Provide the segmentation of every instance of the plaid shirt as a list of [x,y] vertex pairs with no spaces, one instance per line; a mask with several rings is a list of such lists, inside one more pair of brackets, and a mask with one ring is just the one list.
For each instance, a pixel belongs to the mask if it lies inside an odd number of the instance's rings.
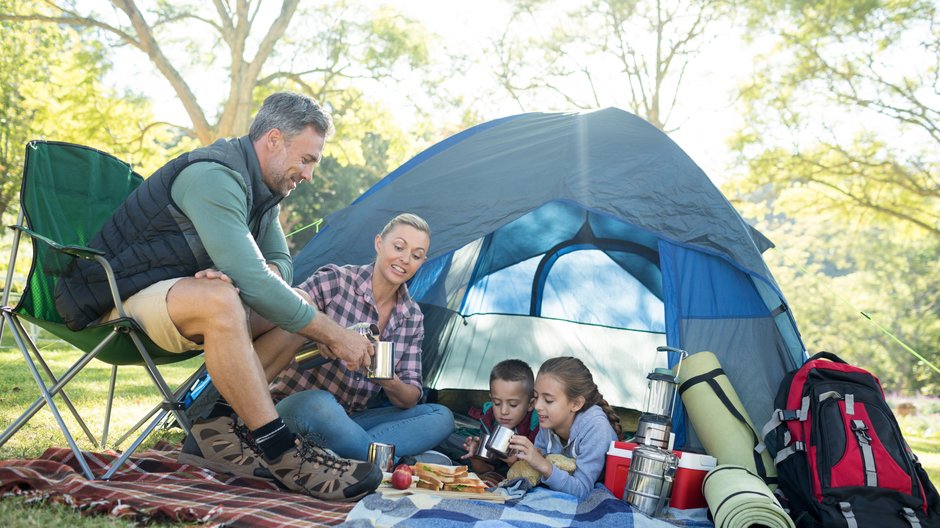
[[[317,307],[322,313],[342,326],[347,327],[359,322],[378,323],[378,315],[371,286],[374,264],[363,266],[342,266],[328,265],[320,268],[298,287],[311,295]],[[363,371],[349,371],[341,360],[332,360],[316,369],[301,372],[295,360],[272,382],[271,391],[277,398],[307,389],[324,389],[333,394],[338,402],[350,413],[364,410],[369,399],[381,391],[381,386],[368,380]],[[404,283],[399,290],[398,299],[379,340],[394,342],[395,372],[401,381],[422,389],[421,347],[424,335],[423,316],[418,305],[409,295]]]

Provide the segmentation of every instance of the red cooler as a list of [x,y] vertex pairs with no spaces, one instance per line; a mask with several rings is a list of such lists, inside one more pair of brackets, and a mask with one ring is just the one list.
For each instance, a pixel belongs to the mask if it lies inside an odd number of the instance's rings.
[[[706,508],[707,504],[702,493],[702,484],[707,473],[717,465],[717,460],[713,457],[708,455],[688,452],[673,451],[679,458],[679,464],[674,479],[669,506],[678,509]],[[632,456],[632,451],[638,444],[630,442],[613,441],[607,453],[604,484],[615,497],[622,499]]]

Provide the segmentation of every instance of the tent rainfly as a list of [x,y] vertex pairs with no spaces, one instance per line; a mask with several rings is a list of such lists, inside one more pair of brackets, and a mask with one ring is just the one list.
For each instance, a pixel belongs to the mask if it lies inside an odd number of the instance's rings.
[[[326,218],[325,226],[295,258],[295,280],[300,281],[323,264],[369,263],[374,257],[372,239],[394,215],[410,211],[425,218],[433,231],[429,259],[409,284],[410,294],[420,302],[425,315],[424,370],[426,386],[434,388],[488,389],[489,370],[497,361],[513,357],[528,361],[535,371],[544,359],[561,355],[578,356],[592,371],[602,394],[613,404],[642,410],[647,388],[646,375],[656,366],[676,364],[676,354],[658,354],[655,347],[665,344],[692,352],[709,351],[716,355],[755,424],[768,420],[775,391],[785,373],[803,363],[806,353],[786,301],[760,254],[773,244],[746,222],[703,172],[668,136],[642,119],[616,108],[583,113],[526,113],[483,123],[435,144],[383,178],[350,205]],[[674,420],[678,446],[697,446],[680,413]]]

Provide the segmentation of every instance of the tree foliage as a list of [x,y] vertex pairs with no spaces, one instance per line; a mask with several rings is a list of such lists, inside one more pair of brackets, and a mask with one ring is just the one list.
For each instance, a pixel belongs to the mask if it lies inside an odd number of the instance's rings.
[[[119,92],[105,85],[103,79],[111,67],[105,47],[77,31],[26,21],[1,20],[5,44],[0,49],[0,139],[0,211],[7,213],[15,210],[15,196],[19,189],[26,143],[34,139],[46,139],[84,144],[109,152],[133,164],[137,171],[147,174],[164,162],[167,157],[189,146],[162,124],[154,123],[149,104],[142,96],[127,92]],[[0,13],[18,8],[22,2],[0,1]]]
[[[41,27],[75,27],[102,40],[101,54],[109,54],[129,46],[150,63],[170,87],[189,118],[190,124],[176,124],[176,135],[202,144],[247,133],[250,119],[264,97],[277,90],[291,90],[309,94],[332,109],[338,131],[328,144],[316,184],[323,188],[316,192],[306,191],[308,199],[286,201],[288,228],[317,218],[348,203],[390,165],[405,160],[422,138],[411,138],[390,116],[390,109],[372,101],[368,93],[412,75],[428,63],[427,35],[421,26],[388,8],[372,8],[359,2],[343,0],[316,3],[282,0],[277,8],[261,0],[167,1],[112,0],[109,5],[52,0],[45,2],[21,2],[0,14],[0,20],[31,23]],[[385,151],[374,152],[375,145],[382,145]]]
[[908,236],[940,236],[940,77],[940,13],[935,2],[918,0],[887,2],[761,0],[752,3],[752,27],[773,27],[775,36],[752,82],[742,89],[742,104],[748,124],[733,141],[750,171],[739,184],[745,193],[769,185],[798,211],[838,211],[843,221],[894,225]]
[[902,238],[888,226],[854,226],[848,231],[836,212],[808,217],[793,217],[783,213],[784,204],[766,192],[758,201],[737,203],[747,217],[761,219],[758,223],[773,239],[777,247],[764,255],[777,281],[783,288],[809,354],[825,349],[876,373],[887,391],[909,394],[937,394],[940,389],[940,374],[908,351],[899,341],[912,348],[936,366],[940,366],[940,280],[935,266],[940,259],[940,241],[930,238]]
[[[112,0],[110,9],[91,3],[77,7],[63,0],[45,2],[51,7],[49,14],[26,8],[5,17],[9,19],[38,21],[93,29],[113,47],[128,45],[140,51],[168,83],[183,106],[192,124],[187,132],[206,145],[217,138],[244,134],[256,105],[256,88],[290,84],[328,104],[333,104],[333,95],[347,88],[349,82],[358,79],[393,80],[405,66],[418,67],[427,58],[422,34],[413,23],[388,10],[369,10],[358,4],[341,0],[327,4],[299,7],[300,0],[281,0],[278,12],[269,11],[271,4],[257,0],[215,0],[211,3],[188,0],[139,3],[135,0]],[[193,82],[207,69],[216,71],[226,92],[216,118],[212,119],[213,108],[201,102]]]
[[[545,0],[531,0],[514,3],[513,13],[504,33],[495,43],[498,59],[496,75],[500,85],[524,111],[535,102],[554,101],[554,106],[562,108],[595,108],[608,105],[624,106],[662,130],[671,130],[670,119],[683,93],[692,90],[684,81],[687,69],[730,14],[729,2],[710,0],[677,1],[663,0],[593,0],[576,3]],[[530,35],[515,29],[528,26],[535,30]]]
[[746,125],[731,142],[747,172],[724,186],[734,199],[783,250],[768,255],[778,280],[785,288],[809,350],[828,349],[877,372],[890,391],[937,393],[940,375],[904,348],[902,341],[935,365],[940,365],[940,269],[940,159],[940,18],[936,2],[919,0],[806,2],[793,0],[758,0],[749,2],[752,44],[765,50],[757,62],[754,77],[742,87],[740,100]]

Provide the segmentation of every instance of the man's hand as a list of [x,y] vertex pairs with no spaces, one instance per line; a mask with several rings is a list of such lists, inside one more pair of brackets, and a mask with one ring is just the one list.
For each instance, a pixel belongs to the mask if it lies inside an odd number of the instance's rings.
[[327,346],[329,355],[342,360],[346,365],[349,370],[359,370],[368,367],[371,363],[371,357],[374,353],[374,349],[370,341],[364,336],[354,331],[345,329],[337,326],[339,330]]
[[208,268],[208,269],[197,271],[194,276],[195,278],[199,279],[203,278],[208,279],[217,279],[221,280],[225,282],[232,283],[232,280],[227,275],[220,271],[212,268]]

